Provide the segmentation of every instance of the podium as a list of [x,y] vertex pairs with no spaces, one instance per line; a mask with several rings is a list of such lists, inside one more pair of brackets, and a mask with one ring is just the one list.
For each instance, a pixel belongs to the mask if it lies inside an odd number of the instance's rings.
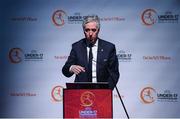
[[108,84],[106,83],[68,83],[66,84],[67,88],[65,89],[63,89],[63,117],[66,118],[112,118],[113,113],[112,112],[112,90],[110,89],[108,89]]

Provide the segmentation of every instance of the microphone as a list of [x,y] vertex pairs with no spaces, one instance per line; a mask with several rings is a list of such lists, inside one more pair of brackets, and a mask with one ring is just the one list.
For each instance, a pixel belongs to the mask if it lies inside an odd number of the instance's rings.
[[[118,88],[117,87],[114,79],[112,75],[112,73],[108,67],[106,67],[109,74],[110,74],[110,78],[112,81],[117,93],[122,105],[128,119],[129,119],[129,115],[124,104],[119,92]],[[98,64],[102,65],[103,64],[97,61],[93,60],[92,61]]]

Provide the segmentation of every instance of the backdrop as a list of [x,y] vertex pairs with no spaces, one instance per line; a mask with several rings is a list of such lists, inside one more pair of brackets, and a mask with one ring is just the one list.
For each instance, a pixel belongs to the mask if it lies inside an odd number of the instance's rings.
[[[117,85],[130,117],[139,118],[149,118],[180,117],[180,102],[179,98],[180,90],[179,86],[180,82],[180,54],[180,26],[179,22],[180,4],[180,0],[135,0],[131,1],[115,0],[47,0],[1,0],[0,5],[0,85],[0,117],[50,117],[54,118],[63,116],[62,97],[63,95],[62,90],[67,82],[74,82],[74,76],[70,78],[66,78],[61,71],[62,67],[67,59],[71,48],[71,44],[79,40],[84,37],[81,24],[84,16],[91,14],[95,14],[99,15],[101,23],[101,28],[99,37],[115,44],[119,61],[119,67],[121,76]],[[113,117],[118,118],[126,117],[120,101],[115,90],[113,92]]]

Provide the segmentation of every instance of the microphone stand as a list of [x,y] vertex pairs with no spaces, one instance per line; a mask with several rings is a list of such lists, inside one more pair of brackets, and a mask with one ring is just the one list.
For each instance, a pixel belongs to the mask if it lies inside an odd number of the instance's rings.
[[121,97],[118,89],[116,85],[115,86],[115,82],[111,73],[108,67],[107,69],[110,75],[110,77],[115,87],[116,91],[118,94],[118,96],[122,104],[124,110],[128,119],[130,119],[127,111],[125,106]]
[[[130,119],[127,111],[125,106],[121,97],[118,89],[115,83],[114,79],[110,70],[109,69],[108,67],[107,69],[110,75],[111,81],[112,79],[113,84],[115,87],[116,91],[118,94],[118,96],[120,100],[124,110],[128,119]],[[97,62],[98,61],[93,60],[92,61],[99,63]],[[98,64],[100,64],[103,65],[100,63]]]

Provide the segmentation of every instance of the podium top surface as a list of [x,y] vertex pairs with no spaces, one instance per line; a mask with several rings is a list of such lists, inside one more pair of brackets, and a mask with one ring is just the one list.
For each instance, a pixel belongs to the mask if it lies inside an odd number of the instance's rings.
[[76,82],[72,83],[66,83],[66,88],[69,89],[109,89],[109,87],[108,82],[99,82],[95,83],[89,82]]

